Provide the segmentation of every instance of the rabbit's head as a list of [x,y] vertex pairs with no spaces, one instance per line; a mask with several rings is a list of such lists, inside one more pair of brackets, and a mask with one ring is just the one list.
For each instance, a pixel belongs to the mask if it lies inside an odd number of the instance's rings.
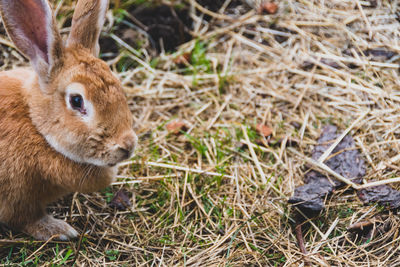
[[29,77],[20,77],[24,82],[31,118],[37,129],[54,149],[76,162],[93,164],[100,166],[112,166],[132,155],[137,139],[133,129],[133,119],[120,83],[105,62],[97,58],[99,50],[98,41],[101,29],[103,25],[108,5],[108,0],[79,0],[75,9],[70,33],[65,45],[57,28],[47,0],[0,0],[0,9],[7,32],[18,49],[28,57],[36,74]]

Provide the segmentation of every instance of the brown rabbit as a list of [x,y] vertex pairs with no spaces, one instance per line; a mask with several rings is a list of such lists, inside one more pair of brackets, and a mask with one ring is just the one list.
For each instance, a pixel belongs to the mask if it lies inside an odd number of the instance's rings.
[[0,10],[8,34],[18,49],[30,59],[32,69],[17,69],[0,73],[0,221],[12,228],[25,232],[37,239],[46,240],[55,235],[63,241],[75,237],[79,234],[66,222],[54,218],[45,212],[46,205],[71,192],[92,192],[108,186],[115,175],[117,163],[130,157],[137,142],[137,138],[132,128],[133,122],[121,85],[104,62],[96,58],[99,50],[98,40],[108,6],[108,0],[78,0],[73,19],[70,34],[64,46],[47,0],[0,0]]

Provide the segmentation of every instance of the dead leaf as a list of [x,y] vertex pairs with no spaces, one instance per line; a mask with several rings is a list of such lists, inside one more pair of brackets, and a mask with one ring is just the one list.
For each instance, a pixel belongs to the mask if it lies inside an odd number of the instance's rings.
[[[318,212],[324,208],[324,201],[326,197],[336,189],[342,187],[344,184],[336,180],[331,179],[317,171],[311,170],[305,175],[304,179],[305,185],[296,188],[293,195],[288,202],[295,205],[301,209]],[[330,158],[324,162],[328,167],[355,183],[361,183],[362,178],[365,174],[364,160],[360,156],[359,152],[355,147],[353,137],[346,135],[333,151]],[[317,161],[323,153],[329,148],[332,143],[340,134],[336,133],[338,127],[331,125],[323,127],[322,133],[318,141],[318,145],[314,149],[312,153],[312,158]]]
[[179,134],[179,133],[187,128],[185,123],[181,121],[172,121],[166,125],[166,130],[167,128],[168,132],[175,134]]
[[276,13],[278,9],[278,5],[275,3],[267,1],[264,1],[260,4],[258,12],[260,14],[266,13],[269,14],[274,14]]
[[373,221],[367,220],[369,221],[363,221],[356,223],[353,224],[348,227],[347,230],[353,232],[358,232],[365,231],[373,227],[374,221]]
[[271,135],[273,131],[271,128],[266,125],[262,124],[257,124],[256,129],[259,134],[265,137],[267,137]]
[[357,239],[363,243],[368,242],[373,239],[377,236],[384,236],[391,230],[393,226],[390,219],[386,215],[384,219],[379,216],[376,216],[369,219],[352,224],[347,229],[350,233],[355,234]]
[[115,208],[119,210],[124,210],[129,209],[132,205],[125,189],[120,189],[114,196],[109,205],[111,208]]
[[176,57],[173,61],[175,64],[180,65],[186,65],[190,64],[190,61],[191,53],[187,52],[187,53],[182,54]]

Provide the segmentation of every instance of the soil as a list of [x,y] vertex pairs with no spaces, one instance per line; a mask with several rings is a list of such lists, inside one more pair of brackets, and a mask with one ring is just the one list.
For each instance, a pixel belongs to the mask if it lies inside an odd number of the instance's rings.
[[[135,5],[127,10],[134,19],[126,18],[116,25],[113,33],[129,45],[135,49],[146,48],[151,54],[156,55],[163,51],[168,52],[174,52],[178,46],[191,40],[193,36],[189,33],[192,29],[193,21],[189,13],[189,7],[177,7],[163,4],[159,5],[151,6],[147,4]],[[108,59],[113,58],[118,54],[120,46],[116,41],[107,35],[103,35],[100,39],[101,54],[103,59]],[[226,0],[202,0],[197,2],[204,7],[214,12],[218,12]],[[236,0],[232,0],[230,4],[226,7],[226,13],[236,13],[235,8],[243,2]],[[206,16],[205,19],[209,21],[212,17]]]
[[128,12],[136,18],[139,22],[145,26],[145,30],[151,39],[151,43],[159,53],[164,47],[164,50],[169,52],[175,50],[176,47],[188,41],[192,38],[189,32],[192,24],[192,19],[191,19],[187,8],[178,9],[171,6],[163,5],[153,7],[146,7],[140,6],[134,8]]
[[[197,1],[197,3],[211,11],[216,12],[218,12],[224,4],[227,1],[225,0],[199,0],[201,1]],[[242,5],[242,2],[244,1],[238,0],[232,0],[226,8],[228,11],[235,8],[240,5]]]
[[[167,5],[159,5],[150,7],[146,5],[139,5],[137,6],[132,6],[128,11],[135,21],[131,20],[127,17],[118,24],[114,30],[113,33],[129,45],[135,49],[145,48],[151,53],[155,55],[163,51],[168,52],[173,52],[180,45],[191,40],[192,38],[190,31],[192,20],[189,15],[188,8],[177,8]],[[115,40],[105,34],[100,40],[101,53],[105,59],[114,57],[119,51],[120,46]]]

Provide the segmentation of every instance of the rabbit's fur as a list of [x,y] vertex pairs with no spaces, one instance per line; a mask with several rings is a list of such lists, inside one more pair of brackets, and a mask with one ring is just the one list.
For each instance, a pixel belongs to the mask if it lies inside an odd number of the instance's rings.
[[[35,238],[44,240],[54,237],[64,240],[76,237],[78,233],[69,225],[46,214],[45,209],[47,204],[70,192],[93,192],[109,185],[116,173],[115,164],[130,157],[138,140],[132,129],[133,120],[121,86],[118,80],[111,72],[107,64],[96,58],[98,51],[98,39],[108,4],[108,0],[79,0],[74,15],[70,34],[65,46],[57,29],[47,0],[0,0],[0,9],[5,26],[9,35],[18,49],[31,60],[32,69],[17,69],[0,73],[0,222],[31,235]],[[24,17],[18,13],[25,13]]]

